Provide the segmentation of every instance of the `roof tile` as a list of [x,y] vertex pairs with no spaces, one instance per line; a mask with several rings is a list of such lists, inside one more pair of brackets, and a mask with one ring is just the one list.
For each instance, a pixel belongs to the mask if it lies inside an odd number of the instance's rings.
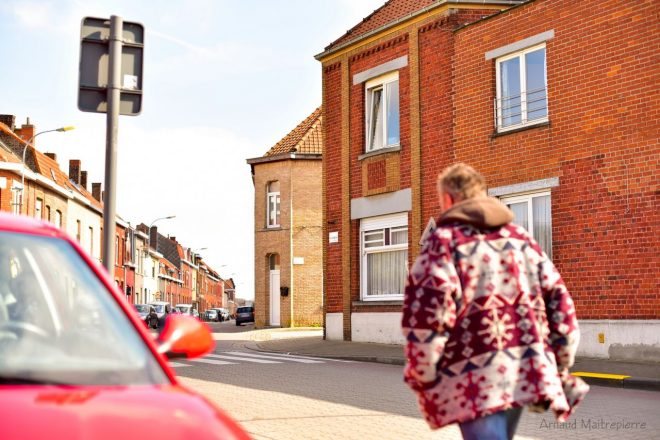
[[272,156],[280,154],[292,153],[313,154],[322,154],[322,114],[321,107],[319,107],[296,127],[269,150],[264,156]]

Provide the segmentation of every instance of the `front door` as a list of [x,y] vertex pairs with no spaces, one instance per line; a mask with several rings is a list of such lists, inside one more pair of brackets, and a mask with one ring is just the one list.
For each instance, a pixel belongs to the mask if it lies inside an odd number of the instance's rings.
[[271,270],[270,273],[270,326],[280,326],[280,270]]

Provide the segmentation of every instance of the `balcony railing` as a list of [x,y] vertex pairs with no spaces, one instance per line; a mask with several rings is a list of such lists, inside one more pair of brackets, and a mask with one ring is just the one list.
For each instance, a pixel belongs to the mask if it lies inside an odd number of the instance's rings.
[[498,131],[503,131],[520,127],[548,119],[546,87],[541,89],[529,90],[517,95],[510,95],[494,100],[494,119],[495,126]]

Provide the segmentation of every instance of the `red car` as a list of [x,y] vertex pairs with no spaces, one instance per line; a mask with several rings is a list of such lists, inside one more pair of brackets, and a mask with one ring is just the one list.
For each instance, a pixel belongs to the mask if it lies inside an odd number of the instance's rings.
[[0,439],[163,439],[249,439],[248,435],[225,413],[205,398],[180,384],[165,358],[191,358],[212,351],[214,342],[207,327],[192,316],[174,315],[169,318],[157,341],[153,341],[144,325],[103,268],[89,258],[79,245],[54,226],[29,218],[0,214],[0,411],[4,420],[0,425]]

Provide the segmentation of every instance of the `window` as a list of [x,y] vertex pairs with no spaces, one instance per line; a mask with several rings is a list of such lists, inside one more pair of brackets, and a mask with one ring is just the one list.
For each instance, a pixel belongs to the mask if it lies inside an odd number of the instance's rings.
[[35,202],[35,210],[34,214],[35,218],[40,219],[42,219],[43,211],[42,213],[43,205],[43,200],[39,198],[37,198]]
[[55,213],[54,223],[58,228],[62,228],[62,213],[60,210],[56,210]]
[[497,98],[495,103],[496,123],[498,131],[504,131],[535,123],[542,122],[548,120],[546,68],[546,53],[545,44],[496,59]]
[[82,229],[81,222],[82,221],[78,220],[76,222],[76,238],[79,244],[80,242],[81,244],[81,239]]
[[52,221],[51,214],[51,207],[47,205],[46,208],[46,219],[49,223],[50,222]]
[[390,300],[403,298],[404,285],[407,274],[408,252],[408,236],[407,213],[365,219],[361,220],[361,291],[363,300]]
[[90,226],[88,229],[89,243],[89,249],[90,255],[93,255],[93,244],[94,240],[93,227]]
[[280,270],[280,258],[279,254],[270,254],[268,258],[269,258],[269,270],[273,271],[274,270]]
[[23,186],[20,182],[14,181],[11,189],[12,193],[12,210],[13,214],[20,215],[23,201]]
[[120,236],[116,235],[115,246],[115,265],[118,266],[120,261],[120,257],[119,250],[120,252],[119,245],[119,237]]
[[278,181],[273,181],[268,184],[267,189],[267,226],[268,228],[280,226],[280,186]]
[[514,223],[524,227],[534,238],[549,258],[552,258],[552,230],[551,199],[549,191],[535,193],[501,198],[502,202],[508,206],[514,213]]
[[399,145],[399,89],[398,72],[394,72],[387,75],[377,78],[366,83],[366,103],[365,107],[366,113],[365,117],[366,123],[366,152],[389,147],[394,147]]

